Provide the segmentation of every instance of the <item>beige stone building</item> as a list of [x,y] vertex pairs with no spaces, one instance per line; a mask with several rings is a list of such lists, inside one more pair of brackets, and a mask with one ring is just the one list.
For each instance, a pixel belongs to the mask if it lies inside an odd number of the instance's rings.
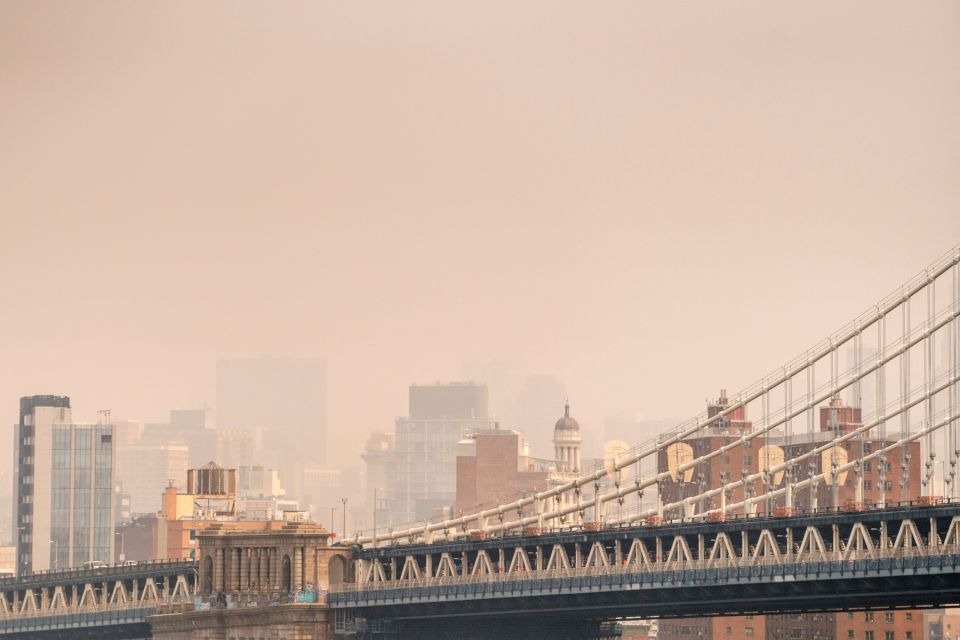
[[299,640],[321,640],[333,637],[333,617],[325,602],[330,586],[351,578],[352,567],[347,548],[329,546],[330,534],[326,529],[313,522],[289,522],[277,531],[250,532],[224,522],[197,533],[199,566],[196,606],[192,610],[160,614],[149,619],[156,640],[255,640],[271,638],[295,638]]

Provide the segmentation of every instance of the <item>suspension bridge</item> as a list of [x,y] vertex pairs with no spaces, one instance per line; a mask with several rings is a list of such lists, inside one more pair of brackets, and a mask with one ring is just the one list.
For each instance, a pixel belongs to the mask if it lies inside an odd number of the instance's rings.
[[[880,506],[924,495],[958,496],[956,477],[960,448],[960,251],[956,248],[835,333],[725,401],[713,411],[695,417],[672,430],[562,484],[453,517],[359,533],[350,542],[363,546],[421,543],[475,536],[505,535],[525,531],[544,531],[576,524],[613,525],[662,522],[673,517],[698,520],[802,508],[841,507],[842,487],[852,487],[853,494],[843,501]],[[697,491],[675,489],[714,474],[720,485]],[[690,443],[711,437],[723,439],[715,447],[697,452]],[[855,409],[854,419],[841,417],[843,408]],[[746,429],[739,418],[745,414],[754,417]],[[897,486],[886,479],[895,475]]]
[[[323,564],[327,551],[302,545],[290,547],[291,568],[306,558],[327,593],[324,603],[280,606],[317,608],[316,630],[332,618],[330,633],[367,635],[380,631],[414,637],[455,632],[461,637],[518,637],[550,626],[552,637],[604,636],[604,621],[624,616],[692,616],[960,605],[960,499],[957,475],[960,440],[960,246],[829,337],[736,394],[724,395],[708,411],[571,479],[457,516],[358,533]],[[218,544],[240,544],[227,555],[200,546],[200,562],[139,575],[133,567],[107,579],[81,571],[74,576],[22,577],[0,586],[0,632],[39,637],[82,637],[116,614],[118,637],[136,637],[159,604],[188,605],[221,583],[252,602],[274,602],[263,594],[293,589],[294,577],[256,559],[281,543],[268,536],[252,541],[223,534]],[[190,615],[195,627],[209,611],[152,618],[179,629],[178,615]],[[270,580],[250,580],[267,566]]]

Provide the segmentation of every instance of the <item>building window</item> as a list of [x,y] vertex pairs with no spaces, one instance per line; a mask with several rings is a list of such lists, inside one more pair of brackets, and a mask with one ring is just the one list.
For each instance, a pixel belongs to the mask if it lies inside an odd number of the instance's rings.
[[754,631],[753,627],[745,627],[744,632],[745,636],[750,637],[754,636]]
[[870,480],[864,480],[864,490],[868,491],[872,490],[872,481]]
[[790,628],[789,631],[789,638],[792,640],[800,640],[803,636],[803,630],[799,628]]
[[868,461],[863,463],[863,468],[864,472],[871,472],[872,470],[872,462]]
[[728,636],[732,635],[732,629],[730,626],[726,626],[725,629],[725,635],[729,635]]
[[913,620],[913,616],[912,612],[909,611],[905,613],[905,618],[907,621],[911,621]]
[[885,640],[894,640],[894,631],[886,631],[885,634]]
[[866,640],[874,640],[874,633],[872,630],[868,630],[863,633],[865,633],[864,638]]
[[892,481],[885,481],[884,484],[884,490],[887,491],[892,491],[893,486],[892,485]]
[[894,621],[894,613],[892,612],[885,612],[885,622],[888,623],[893,623]]
[[847,638],[852,640],[854,637],[854,631],[851,629],[847,631]]
[[906,631],[906,640],[913,640],[913,632],[911,631]]
[[[866,622],[873,622],[874,620],[874,612],[872,611],[866,611],[864,614],[864,618]],[[868,640],[873,640],[872,637],[867,639]]]

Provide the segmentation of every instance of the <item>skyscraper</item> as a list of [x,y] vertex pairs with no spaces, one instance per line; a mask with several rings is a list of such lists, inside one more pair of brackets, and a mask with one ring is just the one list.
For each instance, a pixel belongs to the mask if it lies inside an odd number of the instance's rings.
[[20,419],[14,430],[14,497],[16,506],[14,522],[18,573],[78,566],[89,561],[109,562],[113,559],[115,507],[114,499],[115,449],[112,424],[73,425],[69,398],[64,396],[29,396],[20,399]]
[[[497,425],[489,415],[489,399],[487,385],[468,382],[422,386],[412,385],[409,390],[409,417],[397,418],[395,432],[394,462],[391,469],[392,480],[388,489],[388,505],[380,504],[375,508],[388,512],[394,524],[433,517],[440,510],[453,508],[456,501],[456,487],[457,443],[470,433],[492,429]],[[379,522],[386,523],[382,516]]]

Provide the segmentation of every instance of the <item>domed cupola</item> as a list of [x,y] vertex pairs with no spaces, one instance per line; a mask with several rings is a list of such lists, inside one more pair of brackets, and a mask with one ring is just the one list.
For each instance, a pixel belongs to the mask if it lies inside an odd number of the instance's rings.
[[566,403],[564,409],[564,416],[559,419],[555,424],[555,430],[564,430],[579,431],[580,427],[576,419],[572,418],[570,415],[570,407],[569,403]]
[[555,447],[555,456],[559,471],[570,472],[579,472],[581,467],[580,450],[581,439],[580,426],[577,420],[570,416],[570,405],[566,403],[564,409],[564,415],[555,423],[553,440]]

